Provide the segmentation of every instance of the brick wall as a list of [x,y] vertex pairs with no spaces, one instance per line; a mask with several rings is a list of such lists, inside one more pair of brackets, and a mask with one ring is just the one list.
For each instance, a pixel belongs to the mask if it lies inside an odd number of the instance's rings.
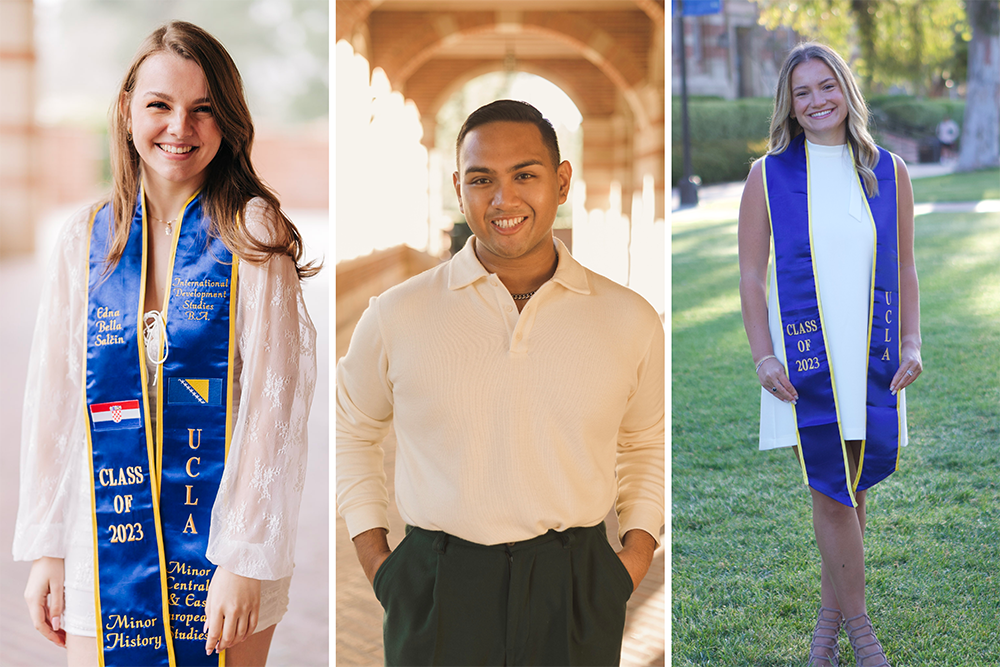
[[260,131],[256,139],[252,158],[259,174],[278,194],[283,207],[305,209],[329,209],[329,143],[327,126],[325,121],[313,129],[303,132]]
[[437,265],[440,261],[425,253],[401,245],[338,263],[336,267],[336,359],[342,357],[346,352],[355,327],[362,313],[368,306],[370,298],[407,279]]
[[0,105],[0,193],[0,252],[7,254],[30,252],[34,246],[34,222],[37,216],[40,198],[38,188],[40,168],[33,158],[36,149],[37,135],[33,119],[35,60],[33,40],[33,8],[30,0],[4,0],[0,5],[0,85],[3,91],[3,99]]

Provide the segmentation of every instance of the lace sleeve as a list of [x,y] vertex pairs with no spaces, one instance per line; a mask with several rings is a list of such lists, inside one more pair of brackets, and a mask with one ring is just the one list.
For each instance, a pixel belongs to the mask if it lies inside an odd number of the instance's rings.
[[70,517],[70,508],[77,494],[81,467],[87,466],[84,409],[81,383],[86,314],[87,231],[91,210],[82,210],[64,226],[46,272],[29,361],[22,417],[19,503],[12,550],[15,560],[34,560],[44,556],[64,558],[68,535],[74,530]]
[[[242,576],[271,581],[291,575],[299,509],[307,461],[307,422],[316,380],[316,332],[306,310],[294,264],[288,256],[274,257],[263,264],[240,263],[238,278],[237,331],[239,357],[243,365],[239,373],[239,405],[225,471],[213,509],[207,557],[212,562]],[[266,209],[256,199],[247,205],[246,222],[249,231],[261,238],[267,234]]]

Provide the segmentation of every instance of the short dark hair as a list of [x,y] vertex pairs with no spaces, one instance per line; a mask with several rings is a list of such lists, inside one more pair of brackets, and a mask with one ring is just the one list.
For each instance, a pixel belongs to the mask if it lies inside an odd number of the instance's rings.
[[561,161],[557,136],[553,126],[535,107],[526,102],[507,99],[503,99],[486,104],[470,114],[464,123],[458,135],[456,143],[456,164],[458,164],[461,146],[467,134],[479,126],[494,122],[517,122],[534,124],[538,129],[544,143],[548,149],[553,160],[553,166],[557,168]]

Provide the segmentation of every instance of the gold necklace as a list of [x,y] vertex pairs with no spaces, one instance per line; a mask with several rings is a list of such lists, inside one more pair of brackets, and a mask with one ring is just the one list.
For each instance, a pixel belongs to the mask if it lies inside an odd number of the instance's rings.
[[176,217],[168,221],[158,219],[153,217],[154,222],[160,223],[166,225],[166,229],[165,231],[166,235],[172,235],[172,225],[177,219]]

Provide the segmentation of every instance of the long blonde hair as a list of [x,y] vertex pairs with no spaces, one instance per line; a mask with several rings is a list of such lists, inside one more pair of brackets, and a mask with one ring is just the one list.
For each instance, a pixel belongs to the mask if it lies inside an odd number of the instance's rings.
[[870,197],[878,194],[877,178],[873,170],[879,160],[879,151],[867,128],[869,117],[869,110],[854,77],[844,59],[828,46],[814,42],[797,44],[788,55],[780,71],[774,101],[774,109],[771,119],[767,154],[781,153],[787,148],[793,138],[804,130],[792,114],[791,81],[792,72],[798,65],[811,60],[820,60],[831,69],[844,95],[848,111],[846,125],[846,138],[852,149],[855,166],[864,183]]
[[[256,174],[250,158],[254,135],[253,125],[238,69],[221,43],[203,29],[184,21],[172,21],[156,29],[140,45],[122,82],[118,95],[111,108],[109,133],[112,191],[108,200],[112,207],[112,239],[106,261],[110,270],[120,259],[127,243],[140,179],[140,157],[132,143],[128,128],[128,112],[140,66],[151,56],[158,53],[168,53],[196,62],[207,79],[209,101],[222,139],[218,152],[208,167],[202,191],[203,205],[211,221],[211,233],[221,239],[229,250],[242,259],[259,264],[274,255],[287,255],[293,259],[300,279],[315,275],[322,267],[313,263],[302,265],[303,244],[298,230],[282,211],[277,196]],[[270,230],[273,241],[255,238],[239,221],[249,200],[256,197],[263,198],[271,212],[275,229]]]

